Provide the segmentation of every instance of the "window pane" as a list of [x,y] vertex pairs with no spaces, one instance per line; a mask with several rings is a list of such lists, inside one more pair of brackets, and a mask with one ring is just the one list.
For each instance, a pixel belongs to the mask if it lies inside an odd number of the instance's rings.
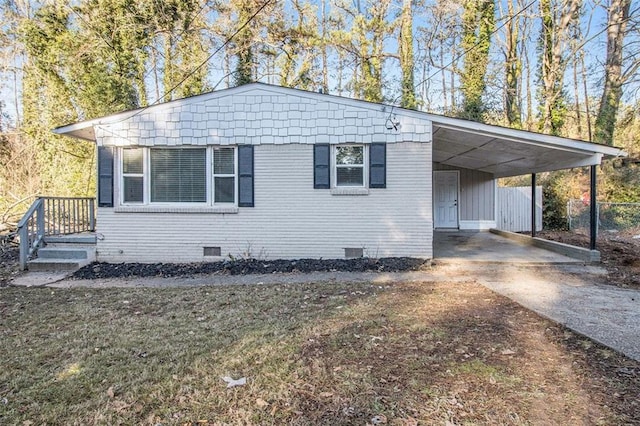
[[151,202],[206,202],[206,149],[152,149],[151,154],[151,180],[150,184],[151,192]]
[[337,175],[337,179],[336,186],[364,186],[363,171],[363,167],[339,167],[336,169]]
[[336,147],[336,163],[339,164],[350,165],[363,164],[363,152],[364,148],[361,146],[345,146],[343,147]]
[[215,148],[214,151],[214,174],[234,174],[234,148]]
[[123,174],[143,174],[143,151],[140,147],[135,149],[123,149]]
[[235,177],[215,177],[214,179],[215,191],[214,202],[219,203],[235,203]]
[[139,203],[143,202],[143,177],[124,177],[124,188],[123,201],[126,203]]

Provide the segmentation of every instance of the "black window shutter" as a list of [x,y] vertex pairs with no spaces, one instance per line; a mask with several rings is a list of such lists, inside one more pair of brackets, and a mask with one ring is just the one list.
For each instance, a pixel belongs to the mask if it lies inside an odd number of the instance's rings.
[[242,145],[238,147],[238,168],[239,176],[238,199],[239,197],[238,206],[241,207],[254,207],[254,147],[251,145]]
[[316,144],[314,147],[314,189],[330,189],[330,144]]
[[114,147],[98,147],[98,207],[113,207],[113,186],[114,178],[113,180],[114,168]]
[[386,188],[386,143],[373,143],[370,145],[369,162],[370,169],[369,172],[369,188]]

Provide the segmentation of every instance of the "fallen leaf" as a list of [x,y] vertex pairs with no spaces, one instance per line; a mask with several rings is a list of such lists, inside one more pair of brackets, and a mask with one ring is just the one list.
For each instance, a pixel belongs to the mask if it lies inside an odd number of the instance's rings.
[[113,406],[116,412],[120,413],[125,411],[126,410],[131,407],[132,404],[128,404],[125,402],[120,400],[116,400],[113,402]]
[[114,398],[115,394],[113,386],[110,386],[107,391],[107,396],[108,394],[109,398]]
[[383,414],[379,414],[373,417],[372,416],[371,422],[374,426],[376,425],[380,425],[388,423],[387,422],[387,417]]
[[406,426],[418,426],[418,422],[415,418],[411,417],[407,417],[409,418],[403,419],[401,420],[403,425]]
[[321,392],[319,395],[319,396],[324,398],[328,398],[333,396],[333,393],[331,392]]
[[343,409],[343,413],[345,416],[349,416],[349,417],[354,415],[355,413],[355,408],[351,406],[347,407],[344,407]]
[[501,353],[503,355],[512,355],[516,353],[515,351],[508,349],[504,349],[506,350],[502,350]]
[[256,405],[261,408],[263,408],[269,405],[266,401],[261,398],[257,398],[256,401]]
[[226,376],[221,379],[227,383],[227,388],[231,388],[239,386],[244,386],[246,383],[246,377],[243,377],[239,379],[234,379],[230,377]]

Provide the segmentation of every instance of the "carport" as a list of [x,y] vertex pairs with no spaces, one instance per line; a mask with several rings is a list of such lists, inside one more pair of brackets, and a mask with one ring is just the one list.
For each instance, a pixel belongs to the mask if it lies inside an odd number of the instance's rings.
[[584,263],[584,260],[572,255],[572,250],[567,250],[564,254],[550,249],[551,247],[542,248],[530,244],[526,241],[503,236],[492,232],[471,231],[443,232],[434,232],[434,260],[436,264],[450,264],[471,263],[498,264],[502,263],[535,265],[568,264]]
[[[473,122],[459,119],[434,115],[430,117],[433,124],[433,156],[434,170],[470,170],[482,173],[495,179],[504,177],[532,175],[532,223],[536,223],[535,212],[536,173],[590,166],[590,189],[591,221],[590,250],[596,250],[596,222],[597,166],[605,159],[627,156],[625,152],[617,148],[583,141]],[[439,204],[434,199],[434,212],[437,232],[438,224],[436,209],[448,209],[456,214],[459,209],[458,196],[446,198],[446,194]],[[442,233],[435,232],[434,249],[435,254],[446,252],[445,247],[437,247],[446,241]],[[434,197],[439,197],[438,180],[434,179]],[[536,236],[533,228],[532,237]]]

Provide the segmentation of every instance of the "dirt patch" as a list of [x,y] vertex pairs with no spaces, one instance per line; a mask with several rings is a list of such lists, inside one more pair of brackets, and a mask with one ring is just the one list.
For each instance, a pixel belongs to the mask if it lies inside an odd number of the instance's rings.
[[19,249],[11,245],[0,245],[0,287],[6,286],[14,278],[20,273],[19,266]]
[[[0,291],[0,352],[5,354],[0,375],[0,419],[6,424],[247,424],[334,425],[373,424],[404,425],[429,424],[586,424],[640,424],[640,364],[547,320],[472,281],[454,282],[444,280],[378,285],[367,283],[313,283],[290,285],[237,286],[149,289],[97,289],[5,288]],[[221,377],[246,378],[246,385],[229,389]]]
[[[640,238],[633,238],[640,235],[640,230],[636,232],[622,232],[612,233],[605,231],[600,233],[596,242],[597,248],[601,253],[602,265],[606,267],[608,272],[608,278],[607,283],[618,287],[640,289]],[[536,235],[542,238],[580,247],[588,248],[590,244],[590,237],[584,234],[565,231],[542,231]]]

